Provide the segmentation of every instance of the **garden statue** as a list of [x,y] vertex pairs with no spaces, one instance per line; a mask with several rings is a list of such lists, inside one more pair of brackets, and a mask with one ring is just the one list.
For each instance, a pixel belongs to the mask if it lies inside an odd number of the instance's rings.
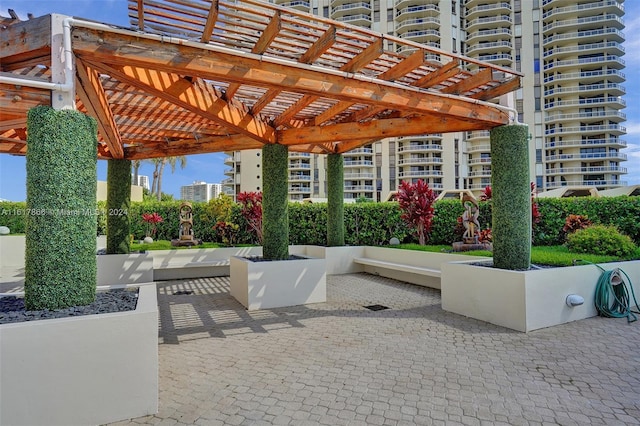
[[179,230],[179,238],[172,240],[172,246],[179,246],[184,245],[188,246],[197,245],[202,244],[201,240],[197,240],[194,238],[193,225],[193,209],[191,203],[187,202],[183,202],[180,207],[179,217],[180,221]]
[[477,201],[474,196],[469,193],[461,193],[460,196],[461,201],[464,208],[464,212],[460,218],[458,218],[458,223],[464,227],[464,231],[462,235],[462,241],[456,242],[453,243],[453,250],[456,251],[483,250],[492,250],[492,244],[484,239],[481,242],[480,233],[480,225],[478,220],[479,214],[479,206]]
[[466,244],[478,244],[478,234],[480,227],[478,222],[479,210],[478,204],[475,198],[471,195],[464,193],[460,195],[462,203],[465,210],[462,216],[462,220],[465,230],[463,236],[463,242]]

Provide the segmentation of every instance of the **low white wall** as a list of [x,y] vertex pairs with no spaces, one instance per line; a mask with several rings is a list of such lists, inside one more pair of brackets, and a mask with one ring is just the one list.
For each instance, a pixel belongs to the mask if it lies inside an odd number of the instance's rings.
[[[594,303],[595,290],[601,271],[592,265],[535,270],[522,272],[502,270],[496,268],[472,266],[461,263],[445,263],[442,268],[442,309],[455,313],[512,329],[525,332],[561,324],[598,315]],[[636,295],[640,297],[640,261],[610,263],[601,265],[606,271],[617,267],[623,270],[630,276]],[[583,305],[572,307],[566,306],[566,298],[570,293],[582,296],[585,301]]]
[[336,275],[363,272],[364,270],[362,266],[354,263],[353,258],[358,257],[362,257],[365,249],[365,246],[352,246],[330,247],[307,245],[299,245],[295,246],[290,246],[290,254],[295,255],[301,255],[316,258],[325,258],[326,270],[327,275]]
[[0,325],[0,425],[79,425],[102,424],[156,413],[158,409],[158,340],[157,336],[158,318],[156,289],[154,285],[141,286],[137,307],[135,311]]
[[153,272],[153,259],[151,255],[147,253],[134,253],[130,254],[97,255],[97,277],[98,285],[131,284],[135,284],[148,283],[154,281]]

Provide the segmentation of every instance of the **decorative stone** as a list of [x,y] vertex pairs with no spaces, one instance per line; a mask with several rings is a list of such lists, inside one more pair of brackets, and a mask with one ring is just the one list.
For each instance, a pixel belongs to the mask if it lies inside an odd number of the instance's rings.
[[9,235],[10,233],[10,229],[8,227],[4,226],[0,226],[0,235]]
[[153,243],[153,238],[149,237],[145,237],[143,241],[145,244],[149,244]]
[[394,237],[390,239],[389,244],[392,245],[399,245],[400,243],[399,239],[395,237]]

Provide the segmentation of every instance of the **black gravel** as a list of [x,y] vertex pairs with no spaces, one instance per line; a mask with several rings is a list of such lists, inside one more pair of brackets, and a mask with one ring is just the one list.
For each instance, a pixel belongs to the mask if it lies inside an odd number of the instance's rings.
[[48,310],[26,311],[23,297],[10,296],[0,297],[0,324],[14,323],[39,320],[109,313],[128,311],[135,310],[138,298],[138,288],[130,289],[119,289],[96,293],[96,300],[92,303],[88,305],[57,310]]

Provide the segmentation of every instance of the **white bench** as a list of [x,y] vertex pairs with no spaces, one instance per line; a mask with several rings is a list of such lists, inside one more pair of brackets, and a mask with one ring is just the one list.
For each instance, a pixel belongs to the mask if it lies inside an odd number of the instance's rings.
[[228,260],[203,261],[195,262],[172,262],[167,264],[154,266],[154,280],[159,281],[177,279],[196,278],[220,276],[228,276],[230,268],[230,261]]
[[410,265],[391,262],[368,258],[354,258],[353,261],[358,264],[405,272],[410,273],[434,277],[441,278],[441,271],[439,270],[429,268]]

